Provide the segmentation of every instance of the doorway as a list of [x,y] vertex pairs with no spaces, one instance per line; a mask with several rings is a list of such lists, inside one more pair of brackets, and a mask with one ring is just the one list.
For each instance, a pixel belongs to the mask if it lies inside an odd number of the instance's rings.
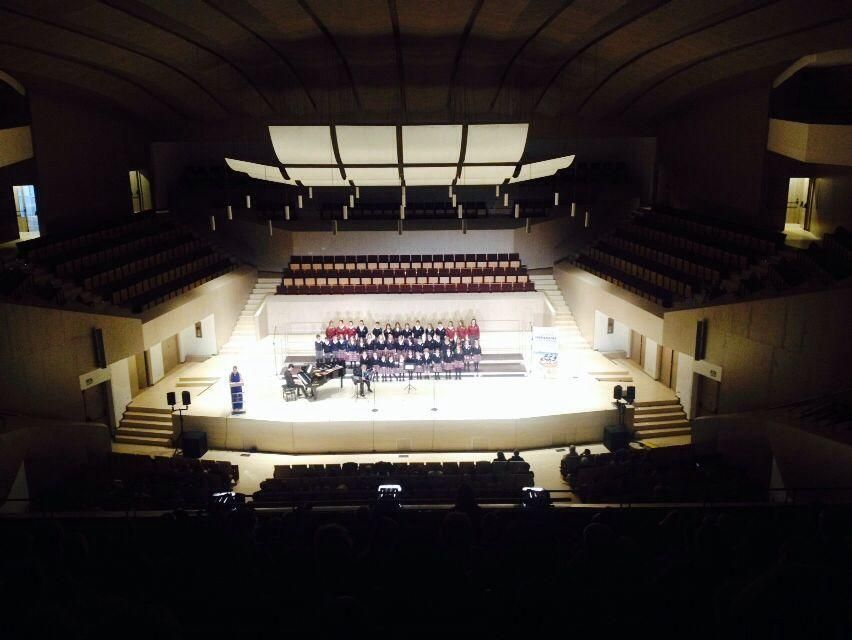
[[697,386],[695,393],[696,404],[695,411],[695,416],[698,417],[709,415],[716,415],[718,410],[720,383],[717,381],[702,375],[695,375],[695,382]]
[[806,231],[810,229],[810,201],[811,197],[810,188],[811,179],[807,177],[801,178],[790,178],[788,185],[785,225],[789,225],[800,228]]
[[92,386],[82,391],[85,416],[86,422],[99,422],[112,427],[112,422],[110,406],[110,401],[107,381],[102,383]]
[[16,185],[12,187],[16,211],[19,235],[21,240],[27,240],[40,237],[40,230],[37,212],[36,198],[34,185]]
[[151,192],[150,181],[143,171],[139,170],[130,170],[129,177],[132,207],[132,212],[137,213],[152,209]]

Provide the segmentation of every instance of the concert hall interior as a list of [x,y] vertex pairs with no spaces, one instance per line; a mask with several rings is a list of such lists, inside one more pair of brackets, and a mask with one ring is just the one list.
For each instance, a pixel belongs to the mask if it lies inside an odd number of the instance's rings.
[[852,0],[0,0],[0,550],[0,613],[10,637],[203,636],[409,630],[515,635],[552,631],[758,637],[849,637],[852,511]]

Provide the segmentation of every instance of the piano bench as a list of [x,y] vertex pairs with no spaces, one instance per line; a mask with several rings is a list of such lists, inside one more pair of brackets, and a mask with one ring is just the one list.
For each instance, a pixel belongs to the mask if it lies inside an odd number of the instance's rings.
[[289,387],[286,385],[282,385],[282,390],[285,401],[289,402],[297,399],[297,387]]

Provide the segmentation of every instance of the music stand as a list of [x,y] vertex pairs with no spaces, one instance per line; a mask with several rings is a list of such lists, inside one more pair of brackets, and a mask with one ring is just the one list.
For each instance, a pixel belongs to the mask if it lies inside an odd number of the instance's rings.
[[409,393],[413,392],[412,391],[416,392],[416,388],[411,384],[412,378],[412,374],[416,366],[412,364],[407,364],[403,366],[405,371],[409,372],[409,376],[408,383],[404,389]]

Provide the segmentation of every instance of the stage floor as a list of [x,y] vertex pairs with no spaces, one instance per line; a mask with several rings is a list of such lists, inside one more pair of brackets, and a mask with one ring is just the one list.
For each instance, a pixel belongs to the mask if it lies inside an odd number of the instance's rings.
[[[284,401],[277,371],[281,363],[268,337],[247,347],[236,356],[215,356],[205,361],[180,365],[154,386],[145,390],[132,401],[131,406],[164,407],[166,391],[190,390],[193,404],[185,415],[184,428],[207,431],[209,446],[224,449],[246,449],[290,453],[397,451],[461,451],[550,447],[575,442],[601,442],[603,427],[617,419],[611,401],[613,382],[599,382],[594,375],[604,371],[624,371],[625,367],[590,349],[563,352],[561,368],[553,377],[471,377],[460,380],[414,380],[410,392],[405,381],[377,382],[366,398],[356,398],[351,380],[331,380],[318,389],[317,400]],[[245,414],[232,415],[227,375],[235,363],[245,379]],[[643,399],[673,398],[673,391],[647,378],[633,381]]]

